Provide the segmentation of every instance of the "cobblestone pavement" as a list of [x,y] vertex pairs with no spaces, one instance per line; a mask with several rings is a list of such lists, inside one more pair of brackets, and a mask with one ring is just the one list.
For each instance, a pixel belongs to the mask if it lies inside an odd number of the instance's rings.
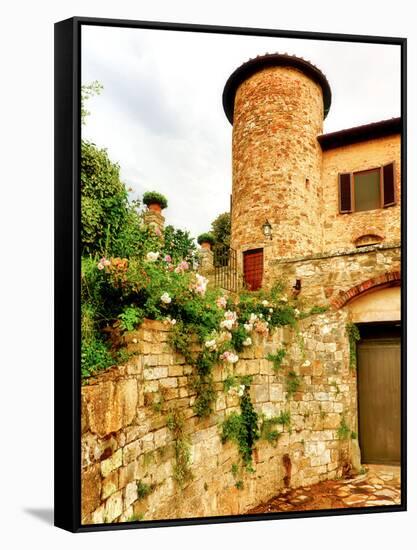
[[257,506],[247,513],[252,514],[273,512],[344,508],[392,505],[401,503],[400,482],[400,466],[366,465],[366,473],[348,478],[337,480],[325,481],[309,487],[283,489],[280,493],[267,502]]

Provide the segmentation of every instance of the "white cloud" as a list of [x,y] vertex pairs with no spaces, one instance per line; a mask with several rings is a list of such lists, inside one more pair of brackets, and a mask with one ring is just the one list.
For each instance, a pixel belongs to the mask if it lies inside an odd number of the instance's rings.
[[110,157],[120,164],[122,178],[140,197],[145,190],[158,190],[168,197],[169,207],[165,212],[168,223],[191,230],[194,236],[208,229],[217,214],[229,209],[231,186],[231,127],[224,114],[221,101],[224,84],[234,70],[251,57],[268,52],[288,52],[309,60],[321,69],[328,79],[332,90],[332,105],[324,126],[325,133],[400,115],[400,47],[395,46],[293,39],[267,38],[182,32],[83,26],[82,39],[82,75],[84,84],[98,79],[104,86],[103,94],[90,100],[88,107],[92,114],[83,130],[83,136],[108,149]]

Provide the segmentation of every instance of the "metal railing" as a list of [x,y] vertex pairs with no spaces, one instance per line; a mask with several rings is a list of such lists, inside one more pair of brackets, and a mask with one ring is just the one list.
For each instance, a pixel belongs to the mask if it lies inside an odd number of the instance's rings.
[[215,286],[232,292],[236,292],[239,290],[240,286],[238,274],[237,257],[236,250],[224,245],[215,245],[213,249],[214,281]]

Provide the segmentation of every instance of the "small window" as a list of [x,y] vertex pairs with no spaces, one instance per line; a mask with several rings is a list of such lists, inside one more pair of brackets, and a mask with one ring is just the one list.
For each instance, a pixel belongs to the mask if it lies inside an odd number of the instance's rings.
[[378,235],[372,234],[364,234],[366,235],[362,235],[356,239],[355,239],[354,243],[357,248],[373,245],[381,243],[383,241],[383,237]]
[[380,171],[379,169],[378,169],[355,173],[353,174],[354,184],[354,210],[357,211],[373,210],[381,207]]
[[365,211],[388,207],[396,204],[395,189],[394,162],[384,166],[368,170],[350,173],[339,174],[339,213],[345,213]]

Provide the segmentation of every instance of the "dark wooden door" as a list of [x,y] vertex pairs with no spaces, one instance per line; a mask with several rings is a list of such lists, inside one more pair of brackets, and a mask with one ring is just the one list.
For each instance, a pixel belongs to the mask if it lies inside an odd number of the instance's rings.
[[244,278],[245,285],[247,289],[252,290],[257,290],[262,287],[263,271],[263,249],[256,249],[250,250],[244,252],[243,256]]
[[400,338],[395,338],[364,340],[358,344],[358,387],[359,409],[359,436],[363,463],[375,463],[398,464],[400,460],[400,449],[401,437],[400,414],[401,393],[400,380]]

